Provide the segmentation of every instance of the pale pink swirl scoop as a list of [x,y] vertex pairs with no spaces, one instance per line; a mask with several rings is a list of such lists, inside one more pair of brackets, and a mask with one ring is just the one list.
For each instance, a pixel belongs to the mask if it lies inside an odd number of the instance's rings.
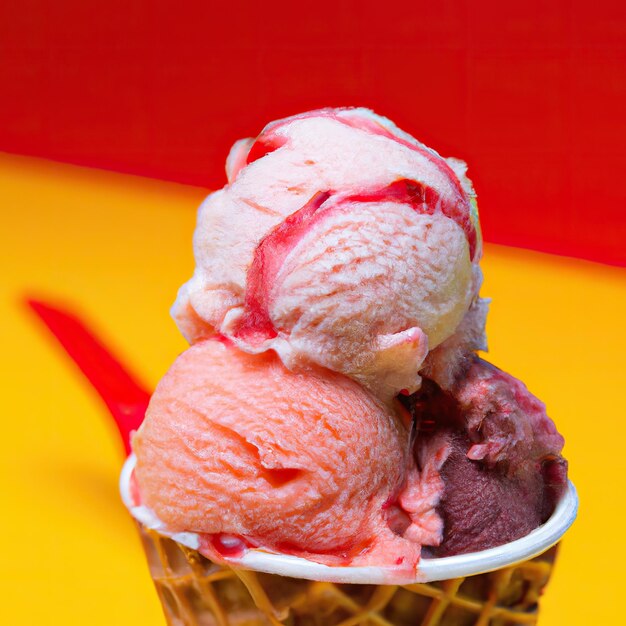
[[[481,242],[473,191],[462,162],[443,158],[396,127],[390,121],[364,109],[323,109],[272,123],[255,139],[236,142],[226,164],[230,184],[209,196],[201,208],[194,238],[196,272],[181,289],[172,312],[181,330],[191,343],[217,334],[227,337],[241,350],[254,354],[273,349],[288,368],[294,370],[320,365],[354,378],[386,402],[401,390],[412,392],[420,387],[419,371],[429,351],[451,338],[466,316],[473,326],[463,331],[470,350],[484,347],[484,314],[468,314],[477,299],[481,278],[477,263],[481,254]],[[440,351],[442,358],[449,359],[452,351]]]

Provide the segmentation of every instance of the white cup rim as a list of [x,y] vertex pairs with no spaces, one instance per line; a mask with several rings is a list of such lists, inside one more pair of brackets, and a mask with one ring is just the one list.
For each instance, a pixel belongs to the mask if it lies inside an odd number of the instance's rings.
[[[568,481],[567,488],[551,516],[545,523],[521,538],[503,545],[477,552],[438,558],[424,558],[420,560],[416,576],[409,578],[399,577],[398,572],[389,568],[370,566],[328,566],[300,557],[269,552],[261,549],[248,549],[241,558],[226,559],[233,567],[242,567],[251,570],[290,577],[339,583],[378,584],[407,584],[429,582],[469,576],[509,567],[537,556],[554,546],[574,522],[578,508],[577,492],[572,482]],[[122,499],[133,517],[143,525],[192,549],[199,549],[199,536],[194,533],[171,533],[148,507],[134,505],[130,493],[130,478],[136,463],[135,455],[131,454],[125,462],[120,478],[120,490]]]

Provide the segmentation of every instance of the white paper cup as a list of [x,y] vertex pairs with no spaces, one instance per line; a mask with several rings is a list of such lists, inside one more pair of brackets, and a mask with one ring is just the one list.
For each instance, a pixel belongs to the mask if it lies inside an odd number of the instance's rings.
[[[328,566],[299,557],[269,552],[261,549],[248,549],[241,557],[226,559],[227,563],[238,568],[296,578],[337,583],[368,584],[374,585],[423,583],[471,576],[504,568],[529,560],[543,553],[556,544],[575,520],[578,506],[577,494],[573,484],[569,480],[567,488],[548,521],[522,538],[493,548],[466,554],[439,558],[421,559],[416,576],[409,578],[399,578],[398,574],[384,567],[366,566]],[[130,478],[136,463],[135,455],[131,455],[127,460],[121,473],[120,488],[122,499],[133,517],[146,528],[157,532],[192,550],[198,550],[200,537],[194,533],[170,533],[150,509],[144,506],[135,506],[130,495]]]

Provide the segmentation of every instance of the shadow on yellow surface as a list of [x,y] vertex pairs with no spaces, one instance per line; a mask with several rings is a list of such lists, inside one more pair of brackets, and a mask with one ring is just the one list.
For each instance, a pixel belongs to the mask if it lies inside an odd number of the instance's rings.
[[[34,294],[75,307],[151,387],[186,345],[167,314],[178,288],[192,273],[191,237],[197,208],[206,190],[0,154],[0,185],[4,226],[2,233],[1,334],[6,405],[3,419],[4,451],[0,458],[0,487],[4,496],[0,530],[4,544],[1,570],[6,601],[0,602],[0,624],[125,625],[164,623],[134,529],[117,496],[117,479],[122,460],[122,450],[103,406],[70,361],[23,304],[24,296]],[[487,245],[483,267],[486,277],[483,294],[493,299],[488,325],[489,360],[525,381],[529,388],[544,401],[567,442],[565,452],[581,501],[580,517],[564,540],[555,575],[542,604],[541,626],[621,623],[622,570],[626,549],[620,539],[626,507],[622,494],[626,473],[626,422],[621,395],[626,386],[622,356],[626,351],[626,270],[498,246]]]

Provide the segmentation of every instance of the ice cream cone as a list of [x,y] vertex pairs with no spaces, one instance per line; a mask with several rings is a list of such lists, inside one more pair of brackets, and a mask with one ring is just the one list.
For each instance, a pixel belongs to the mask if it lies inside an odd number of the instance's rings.
[[481,298],[481,240],[475,193],[462,162],[443,158],[386,120],[365,109],[343,108],[314,111],[269,124],[257,138],[237,142],[227,161],[228,185],[208,197],[200,210],[193,244],[197,268],[181,290],[171,312],[191,347],[178,357],[153,393],[143,423],[132,438],[132,453],[122,475],[122,495],[139,528],[169,626],[237,625],[496,625],[537,623],[538,599],[550,576],[556,545],[575,517],[577,500],[561,453],[564,441],[538,399],[521,382],[478,357],[477,350],[486,350],[485,323],[488,301]]
[[254,569],[235,563],[215,563],[191,547],[195,536],[191,534],[168,536],[165,530],[155,530],[159,520],[149,518],[143,507],[133,507],[129,486],[135,459],[131,456],[124,469],[121,480],[122,497],[136,520],[147,557],[151,574],[169,626],[276,626],[280,625],[333,626],[379,625],[384,626],[508,626],[537,623],[540,597],[549,580],[554,564],[558,541],[574,520],[577,507],[576,492],[571,484],[548,522],[528,536],[500,547],[476,553],[436,559],[422,559],[417,580],[429,582],[402,581],[398,584],[363,584],[365,576],[380,581],[385,575],[375,568],[333,568],[299,559],[250,550],[246,563],[255,565]]
[[492,572],[434,582],[401,585],[338,584],[257,572],[214,563],[196,551],[139,524],[139,528],[153,579],[169,626],[218,626],[287,625],[352,626],[358,624],[444,626],[504,626],[536,623],[540,597],[550,577],[554,564],[556,546],[535,558]]

